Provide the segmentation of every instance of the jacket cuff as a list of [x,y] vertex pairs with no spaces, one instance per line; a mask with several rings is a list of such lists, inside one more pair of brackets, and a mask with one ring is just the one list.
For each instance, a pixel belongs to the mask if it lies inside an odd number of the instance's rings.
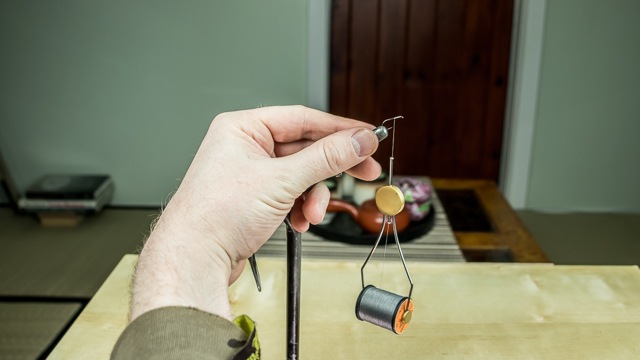
[[151,358],[171,358],[190,359],[197,358],[236,359],[259,359],[259,346],[255,323],[246,315],[239,316],[233,323],[221,317],[198,309],[185,307],[163,307],[143,314],[128,325],[118,340],[112,352],[111,359]]

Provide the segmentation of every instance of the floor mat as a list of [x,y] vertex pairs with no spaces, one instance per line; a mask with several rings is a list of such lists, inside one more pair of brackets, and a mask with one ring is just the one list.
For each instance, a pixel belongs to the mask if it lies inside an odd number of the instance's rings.
[[98,215],[89,217],[75,227],[57,228],[42,227],[35,219],[29,216],[17,216],[8,208],[0,209],[0,271],[0,296],[15,296],[81,298],[90,299],[123,256],[129,253],[135,253],[142,245],[143,239],[149,231],[150,225],[158,211],[151,209],[107,209]]
[[53,343],[57,341],[82,308],[82,304],[77,302],[65,303],[8,302],[0,302],[0,359],[37,359],[44,356]]

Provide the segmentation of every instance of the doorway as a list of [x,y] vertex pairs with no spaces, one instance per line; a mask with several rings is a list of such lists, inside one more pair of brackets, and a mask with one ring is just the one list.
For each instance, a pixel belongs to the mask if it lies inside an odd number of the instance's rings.
[[[329,108],[332,113],[355,118],[377,125],[384,119],[402,114],[405,118],[397,123],[395,173],[400,174],[452,178],[483,178],[498,182],[505,112],[513,11],[513,0],[333,0],[331,11],[330,80]],[[384,166],[390,153],[390,142],[383,142],[376,156]]]

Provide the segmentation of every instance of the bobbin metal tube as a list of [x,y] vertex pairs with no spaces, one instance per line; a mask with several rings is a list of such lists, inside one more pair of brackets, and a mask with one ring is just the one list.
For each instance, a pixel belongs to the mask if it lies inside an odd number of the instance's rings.
[[287,231],[287,359],[292,360],[297,360],[299,352],[299,331],[301,268],[301,234],[294,229],[290,221],[289,216],[285,220]]

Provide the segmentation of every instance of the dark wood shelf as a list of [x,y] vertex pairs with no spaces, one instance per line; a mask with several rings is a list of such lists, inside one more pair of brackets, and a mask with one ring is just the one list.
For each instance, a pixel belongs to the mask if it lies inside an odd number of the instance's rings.
[[[543,250],[535,240],[506,200],[502,195],[494,182],[489,180],[441,179],[431,179],[436,192],[442,192],[444,196],[443,206],[447,212],[456,211],[456,205],[450,205],[448,210],[446,200],[448,192],[450,196],[452,191],[460,191],[461,197],[469,197],[462,193],[471,191],[476,200],[476,204],[469,204],[469,209],[464,210],[457,209],[458,213],[467,218],[462,225],[457,227],[452,223],[453,232],[464,254],[474,254],[475,259],[484,258],[478,253],[511,253],[515,262],[543,263],[550,262]],[[479,221],[472,219],[479,209],[490,223],[490,228],[485,228],[478,230],[468,227]],[[446,215],[454,220],[456,215]]]

